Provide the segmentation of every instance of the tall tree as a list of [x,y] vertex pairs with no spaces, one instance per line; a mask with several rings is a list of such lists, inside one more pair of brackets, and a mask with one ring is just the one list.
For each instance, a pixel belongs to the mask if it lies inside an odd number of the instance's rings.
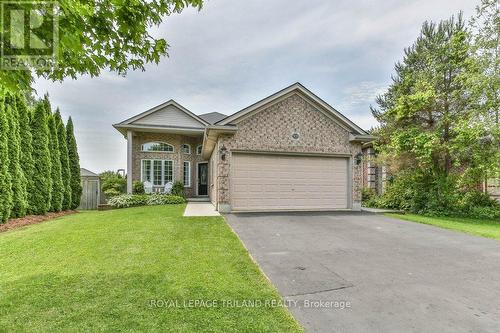
[[70,175],[71,193],[71,204],[70,208],[75,209],[79,206],[81,197],[82,190],[80,176],[80,170],[79,157],[77,149],[77,145],[76,140],[74,134],[74,129],[73,124],[71,116],[67,122],[66,129],[66,136],[68,152],[69,166],[71,177]]
[[[167,55],[168,43],[163,39],[153,37],[150,33],[150,28],[157,26],[168,16],[174,13],[180,13],[185,7],[190,6],[201,8],[203,0],[160,0],[138,1],[116,1],[102,0],[94,1],[75,0],[73,1],[58,1],[59,10],[53,10],[48,6],[44,11],[46,22],[53,16],[57,16],[59,36],[57,52],[58,64],[52,68],[32,68],[22,71],[16,71],[0,69],[0,82],[10,90],[28,89],[33,80],[32,73],[39,77],[55,80],[61,80],[68,76],[74,78],[82,74],[99,75],[102,69],[107,68],[121,75],[125,74],[128,68],[144,70],[146,63],[158,63],[162,56]],[[53,28],[51,24],[41,26],[37,31],[37,36],[45,44],[52,46]],[[3,24],[0,28],[0,35],[4,34]],[[24,8],[22,3],[19,3],[20,9]]]
[[61,169],[60,148],[58,140],[58,133],[56,123],[53,114],[49,114],[48,118],[49,138],[49,146],[51,162],[51,178],[52,182],[51,201],[50,210],[55,212],[59,212],[62,208],[63,196],[63,184],[62,180]]
[[453,143],[456,138],[455,128],[458,121],[468,113],[469,102],[466,87],[461,77],[467,70],[471,56],[469,36],[461,14],[455,19],[454,17],[436,24],[429,22],[424,23],[420,35],[415,43],[405,51],[404,60],[395,66],[396,74],[387,93],[377,98],[379,109],[373,109],[373,114],[381,124],[378,133],[383,143],[380,147],[384,153],[388,155],[401,166],[428,171],[446,176],[451,172],[454,161],[452,154]]
[[27,181],[20,164],[21,144],[20,140],[19,119],[14,95],[8,94],[5,99],[5,111],[8,122],[9,131],[8,138],[9,164],[9,172],[11,176],[12,200],[11,218],[25,217],[28,204],[27,197]]
[[497,1],[491,0],[482,0],[480,4],[476,9],[476,14],[471,20],[470,29],[473,35],[472,42],[473,57],[468,70],[462,78],[468,89],[468,93],[472,101],[468,114],[463,116],[457,124],[456,131],[458,140],[454,146],[454,150],[459,157],[464,170],[461,180],[461,186],[473,187],[487,178],[500,178],[500,64],[500,8]]
[[38,102],[35,107],[31,123],[31,127],[33,139],[32,144],[33,149],[32,154],[34,168],[32,177],[34,186],[28,194],[31,212],[35,214],[44,214],[50,209],[51,201],[52,180],[51,175],[51,162],[49,148],[49,130],[47,120],[47,113],[43,102]]
[[20,164],[26,179],[27,196],[28,204],[27,211],[31,212],[28,192],[31,193],[34,189],[33,175],[34,167],[32,152],[32,147],[31,118],[31,110],[27,107],[25,98],[23,94],[19,93],[15,96],[16,104],[16,108],[18,113],[19,121],[20,143],[21,148],[20,151]]
[[60,156],[61,168],[62,184],[63,194],[62,209],[66,210],[70,209],[72,201],[71,198],[71,186],[70,182],[71,178],[71,175],[69,167],[68,152],[66,134],[66,130],[63,122],[58,108],[54,115],[55,123],[56,123],[58,139]]
[[471,20],[471,27],[473,34],[473,46],[474,54],[479,70],[471,78],[471,92],[479,98],[480,104],[487,115],[492,119],[492,123],[497,125],[500,121],[500,39],[500,7],[497,0],[481,0],[481,2],[476,8],[476,13]]
[[5,109],[3,92],[0,91],[0,224],[6,221],[10,216],[12,201],[11,177],[9,170],[8,134],[8,124]]
[[[380,158],[397,178],[392,189],[397,192],[399,188],[404,189],[400,196],[405,195],[405,208],[415,212],[434,211],[451,211],[456,204],[461,190],[470,191],[472,187],[462,189],[457,180],[463,173],[464,161],[458,149],[465,152],[466,148],[460,142],[459,128],[462,120],[468,118],[473,102],[464,79],[474,62],[470,42],[470,36],[461,15],[442,21],[438,24],[427,22],[423,24],[420,35],[412,46],[406,49],[403,60],[395,65],[395,74],[391,85],[386,93],[376,99],[380,109],[371,109],[374,115],[381,125],[375,133],[380,139],[377,146]],[[392,190],[389,186],[388,197]]]

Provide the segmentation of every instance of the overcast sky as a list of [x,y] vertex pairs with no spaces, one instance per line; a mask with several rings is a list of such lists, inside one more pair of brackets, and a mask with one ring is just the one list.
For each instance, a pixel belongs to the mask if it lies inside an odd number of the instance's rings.
[[96,172],[126,168],[126,141],[111,125],[159,104],[172,98],[196,114],[216,111],[226,114],[231,114],[297,81],[301,83],[363,128],[368,129],[377,124],[368,110],[376,95],[384,91],[390,82],[394,63],[402,57],[403,49],[414,41],[424,20],[445,19],[461,10],[470,17],[478,0],[271,0],[235,1],[231,0],[208,0],[200,12],[190,9],[170,17],[154,32],[167,40],[170,45],[170,57],[166,57],[157,65],[150,65],[145,72],[131,72],[124,78],[107,72],[98,78],[83,77],[76,80],[68,80],[61,84],[38,80],[35,87],[40,97],[48,90],[53,107],[59,106],[64,117],[73,116],[79,149],[81,166]]

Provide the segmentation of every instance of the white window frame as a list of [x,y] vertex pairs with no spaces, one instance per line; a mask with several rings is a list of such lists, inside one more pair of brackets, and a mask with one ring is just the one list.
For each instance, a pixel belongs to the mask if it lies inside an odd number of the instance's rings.
[[202,147],[203,147],[202,145],[198,145],[196,148],[196,155],[201,155],[202,153]]
[[[166,142],[156,141],[147,141],[149,142],[142,143],[141,146],[141,152],[145,152],[162,153],[175,153],[175,149],[174,145],[170,144]],[[144,145],[146,144],[164,144],[170,146],[172,150],[170,151],[149,150],[144,150]]]
[[[181,145],[181,150],[183,154],[190,155],[192,151],[191,149],[191,145],[189,144],[184,143],[184,144]],[[187,146],[189,148],[188,152],[185,152],[184,150],[184,146]]]
[[[172,164],[172,182],[175,182],[175,164],[173,160],[165,159],[141,159],[141,171],[140,178],[142,183],[143,181],[143,171],[144,173],[143,166],[144,162],[142,161],[150,161],[150,177],[153,187],[164,187],[166,183],[165,180],[165,162],[171,162]],[[155,185],[154,182],[154,162],[152,161],[161,161],[161,185]]]
[[[189,161],[183,161],[183,179],[184,187],[191,187],[191,171],[192,173],[191,166],[191,162]],[[187,176],[188,174],[188,180],[187,185],[185,181],[186,164],[187,162],[188,167],[188,171]]]

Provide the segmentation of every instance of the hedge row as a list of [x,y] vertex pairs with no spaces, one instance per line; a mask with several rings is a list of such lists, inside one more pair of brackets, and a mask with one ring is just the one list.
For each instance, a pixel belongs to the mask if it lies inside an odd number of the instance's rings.
[[44,214],[49,211],[56,212],[63,210],[74,209],[79,206],[81,193],[79,160],[76,142],[73,131],[73,125],[70,117],[65,127],[58,109],[54,114],[47,96],[42,100],[33,102],[29,106],[24,95],[20,94],[14,95],[5,93],[0,91],[0,224],[8,219],[22,217],[28,214]]

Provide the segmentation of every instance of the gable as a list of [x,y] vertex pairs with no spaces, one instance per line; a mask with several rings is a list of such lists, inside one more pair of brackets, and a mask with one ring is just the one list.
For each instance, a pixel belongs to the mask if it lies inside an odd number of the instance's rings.
[[159,126],[176,127],[203,128],[204,124],[197,120],[193,117],[174,105],[167,105],[153,112],[146,115],[135,120],[130,123],[132,125],[148,125]]
[[[264,119],[268,118],[275,126],[280,127],[279,119],[286,123],[285,125],[295,124],[300,127],[309,126],[317,126],[322,127],[321,122],[327,123],[346,132],[351,132],[352,129],[329,112],[317,104],[299,91],[294,91],[274,100],[270,103],[254,110],[240,117],[230,124],[239,125],[244,122],[253,121],[258,121],[262,123]],[[279,111],[279,115],[275,114]]]
[[288,87],[255,103],[252,105],[224,119],[217,123],[219,125],[233,125],[237,124],[248,117],[259,112],[293,95],[299,95],[320,111],[324,113],[336,121],[341,126],[354,134],[367,135],[368,133],[362,129],[327,103],[299,83],[296,83]]
[[252,114],[239,121],[237,125],[238,130],[231,139],[233,149],[244,150],[273,151],[283,151],[317,153],[326,153],[349,154],[352,146],[349,141],[350,131],[341,125],[329,115],[319,109],[299,94],[291,94],[285,98]]

